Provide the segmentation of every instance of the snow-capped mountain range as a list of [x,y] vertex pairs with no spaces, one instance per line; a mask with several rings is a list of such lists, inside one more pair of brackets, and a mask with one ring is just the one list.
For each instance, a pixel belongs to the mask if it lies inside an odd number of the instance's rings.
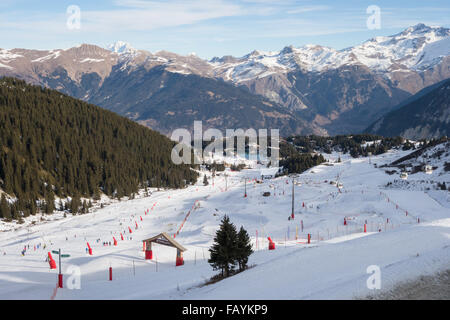
[[[432,27],[422,24],[418,24],[392,36],[382,36],[371,39],[357,46],[339,50],[323,46],[310,44],[297,48],[290,46],[274,52],[254,51],[242,57],[227,56],[220,58],[216,57],[204,63],[200,69],[193,69],[189,62],[201,59],[194,55],[180,56],[163,51],[153,54],[149,52],[139,51],[143,54],[148,55],[149,59],[157,60],[161,63],[173,68],[173,72],[188,73],[198,73],[204,76],[213,75],[237,83],[267,76],[278,73],[286,73],[298,70],[310,72],[322,72],[348,65],[363,65],[378,73],[403,72],[407,70],[418,71],[425,70],[441,62],[444,57],[450,55],[450,29],[439,27]],[[134,54],[138,51],[126,42],[120,41],[107,47],[113,52],[123,55]]]
[[282,50],[277,52],[263,52],[255,51],[241,58],[226,57],[222,58],[215,58],[211,61],[217,74],[223,75],[225,79],[237,82],[250,80],[256,77],[262,77],[279,72],[288,72],[299,69],[311,72],[320,72],[341,67],[345,65],[363,65],[374,71],[382,73],[399,72],[406,70],[423,70],[440,62],[442,58],[450,54],[450,29],[439,27],[429,27],[422,24],[418,24],[405,30],[398,34],[386,37],[377,37],[367,41],[360,45],[342,50],[336,50],[332,48],[318,45],[306,45],[300,48],[286,47]]
[[[103,89],[104,82],[115,83],[117,90],[120,83],[112,81],[114,77],[144,77],[144,73],[162,69],[173,76],[195,76],[216,80],[223,80],[237,87],[245,87],[253,94],[260,95],[290,112],[320,128],[316,133],[331,133],[354,132],[361,130],[402,100],[428,86],[450,77],[450,29],[419,24],[391,36],[376,37],[356,46],[340,50],[318,45],[306,45],[298,48],[289,46],[275,52],[254,51],[242,57],[225,56],[207,61],[193,54],[185,56],[165,51],[153,53],[133,48],[130,44],[120,41],[105,48],[84,44],[73,48],[46,51],[19,49],[0,49],[0,75],[19,77],[31,82],[60,90],[70,95],[114,109],[111,104],[121,104],[119,100],[114,101],[114,94],[106,94]],[[142,120],[143,105],[138,112],[121,110],[126,115],[133,113],[133,118]],[[147,96],[136,103],[141,104],[151,97]],[[158,84],[162,88],[166,86],[166,82]]]

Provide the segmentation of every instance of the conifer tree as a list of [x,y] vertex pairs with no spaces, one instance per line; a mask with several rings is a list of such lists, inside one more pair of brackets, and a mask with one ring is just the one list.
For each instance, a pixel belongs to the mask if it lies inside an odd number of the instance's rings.
[[13,203],[12,205],[11,203],[10,210],[11,211],[10,215],[12,219],[19,220],[20,216],[19,218],[19,213],[17,209],[17,207],[15,203]]
[[29,202],[29,207],[30,213],[31,215],[35,215],[37,211],[37,207],[36,202],[32,199],[30,199]]
[[93,198],[96,202],[97,201],[101,199],[101,196],[100,191],[97,187],[94,192]]
[[223,277],[228,277],[233,270],[236,264],[237,250],[237,232],[235,226],[230,221],[229,217],[225,215],[222,220],[219,230],[217,231],[214,239],[214,243],[210,249],[210,258],[208,262],[213,268],[213,270],[220,270]]
[[84,214],[88,213],[88,206],[86,200],[84,200],[82,206],[82,213]]
[[54,195],[52,191],[50,191],[46,193],[45,202],[45,214],[51,214],[54,212],[55,208],[54,199]]
[[248,260],[249,256],[253,253],[252,244],[251,246],[250,238],[246,230],[245,230],[242,225],[237,235],[237,260],[239,267],[239,271],[244,271],[247,267]]
[[3,218],[7,220],[7,221],[11,220],[11,211],[6,198],[5,194],[3,192],[0,202],[0,218]]
[[70,209],[71,213],[75,215],[76,214],[79,212],[79,209],[81,201],[79,196],[77,195],[75,195],[70,202]]

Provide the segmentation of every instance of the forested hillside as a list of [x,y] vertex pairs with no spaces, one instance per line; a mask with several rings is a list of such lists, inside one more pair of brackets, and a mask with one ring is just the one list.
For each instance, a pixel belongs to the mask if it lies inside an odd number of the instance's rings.
[[[0,217],[17,218],[37,212],[36,200],[42,200],[41,210],[52,212],[54,197],[73,197],[77,202],[80,197],[90,197],[97,198],[102,192],[110,196],[119,197],[133,194],[140,187],[181,187],[196,180],[197,174],[187,165],[177,166],[173,164],[170,158],[173,143],[166,137],[134,122],[98,107],[67,96],[56,91],[28,85],[23,81],[12,78],[2,78],[0,82],[0,188],[11,197],[19,200],[8,209],[4,198],[0,207]],[[73,211],[78,211],[78,204],[72,207]]]
[[433,138],[437,139],[441,137],[450,135],[450,78],[435,85],[426,88],[411,98],[399,107],[380,118],[365,130],[366,132],[388,136],[401,136],[410,139],[416,140]]
[[315,151],[326,153],[336,152],[349,153],[352,157],[357,158],[360,156],[377,155],[382,154],[393,148],[398,148],[403,145],[403,149],[412,148],[413,146],[408,143],[404,143],[404,139],[400,137],[385,137],[377,135],[365,134],[358,134],[354,135],[339,135],[331,137],[324,137],[311,135],[309,136],[292,136],[287,138],[288,142],[295,146],[298,151],[309,153]]

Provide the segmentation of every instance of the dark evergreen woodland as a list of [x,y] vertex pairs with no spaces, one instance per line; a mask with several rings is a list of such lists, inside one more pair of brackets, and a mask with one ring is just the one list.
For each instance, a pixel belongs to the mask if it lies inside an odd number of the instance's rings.
[[49,213],[55,209],[53,201],[55,197],[74,197],[71,210],[78,211],[80,197],[98,197],[101,191],[110,196],[121,197],[133,194],[141,187],[182,187],[197,180],[197,174],[187,165],[174,166],[170,157],[173,144],[167,137],[104,109],[67,96],[56,91],[29,85],[22,81],[11,78],[2,78],[0,82],[0,188],[10,196],[18,199],[10,211],[5,209],[2,201],[0,213],[1,217],[17,218],[22,212],[25,216],[36,213],[36,200],[41,199],[42,211]]
[[[357,158],[360,156],[368,156],[369,154],[376,155],[382,154],[393,148],[398,148],[403,144],[404,139],[400,137],[384,137],[376,135],[366,134],[358,134],[354,135],[339,135],[332,137],[326,137],[310,135],[311,136],[293,136],[286,138],[287,142],[296,148],[299,152],[306,153],[317,151],[328,153],[335,151],[346,153],[350,153],[352,157]],[[378,143],[362,147],[361,144],[370,141],[376,141]]]

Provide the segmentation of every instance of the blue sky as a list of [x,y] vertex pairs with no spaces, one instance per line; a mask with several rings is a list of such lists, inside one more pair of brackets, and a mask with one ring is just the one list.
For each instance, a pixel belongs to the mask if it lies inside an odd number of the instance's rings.
[[[307,44],[321,44],[339,49],[355,45],[375,36],[395,34],[410,26],[421,22],[430,25],[450,26],[450,1],[366,1],[252,0],[101,0],[88,0],[0,0],[0,48],[24,48],[43,49],[66,48],[82,43],[96,44],[104,47],[118,40],[129,42],[133,47],[152,51],[166,50],[182,54],[188,54],[194,52],[202,58],[227,55],[242,56],[256,49],[266,51],[277,51],[288,45],[297,47]],[[369,5],[378,5],[381,10],[381,29],[369,30],[365,24],[369,15],[365,11]],[[81,11],[81,29],[71,29],[67,27],[68,14],[66,9],[71,5],[77,5]]]

